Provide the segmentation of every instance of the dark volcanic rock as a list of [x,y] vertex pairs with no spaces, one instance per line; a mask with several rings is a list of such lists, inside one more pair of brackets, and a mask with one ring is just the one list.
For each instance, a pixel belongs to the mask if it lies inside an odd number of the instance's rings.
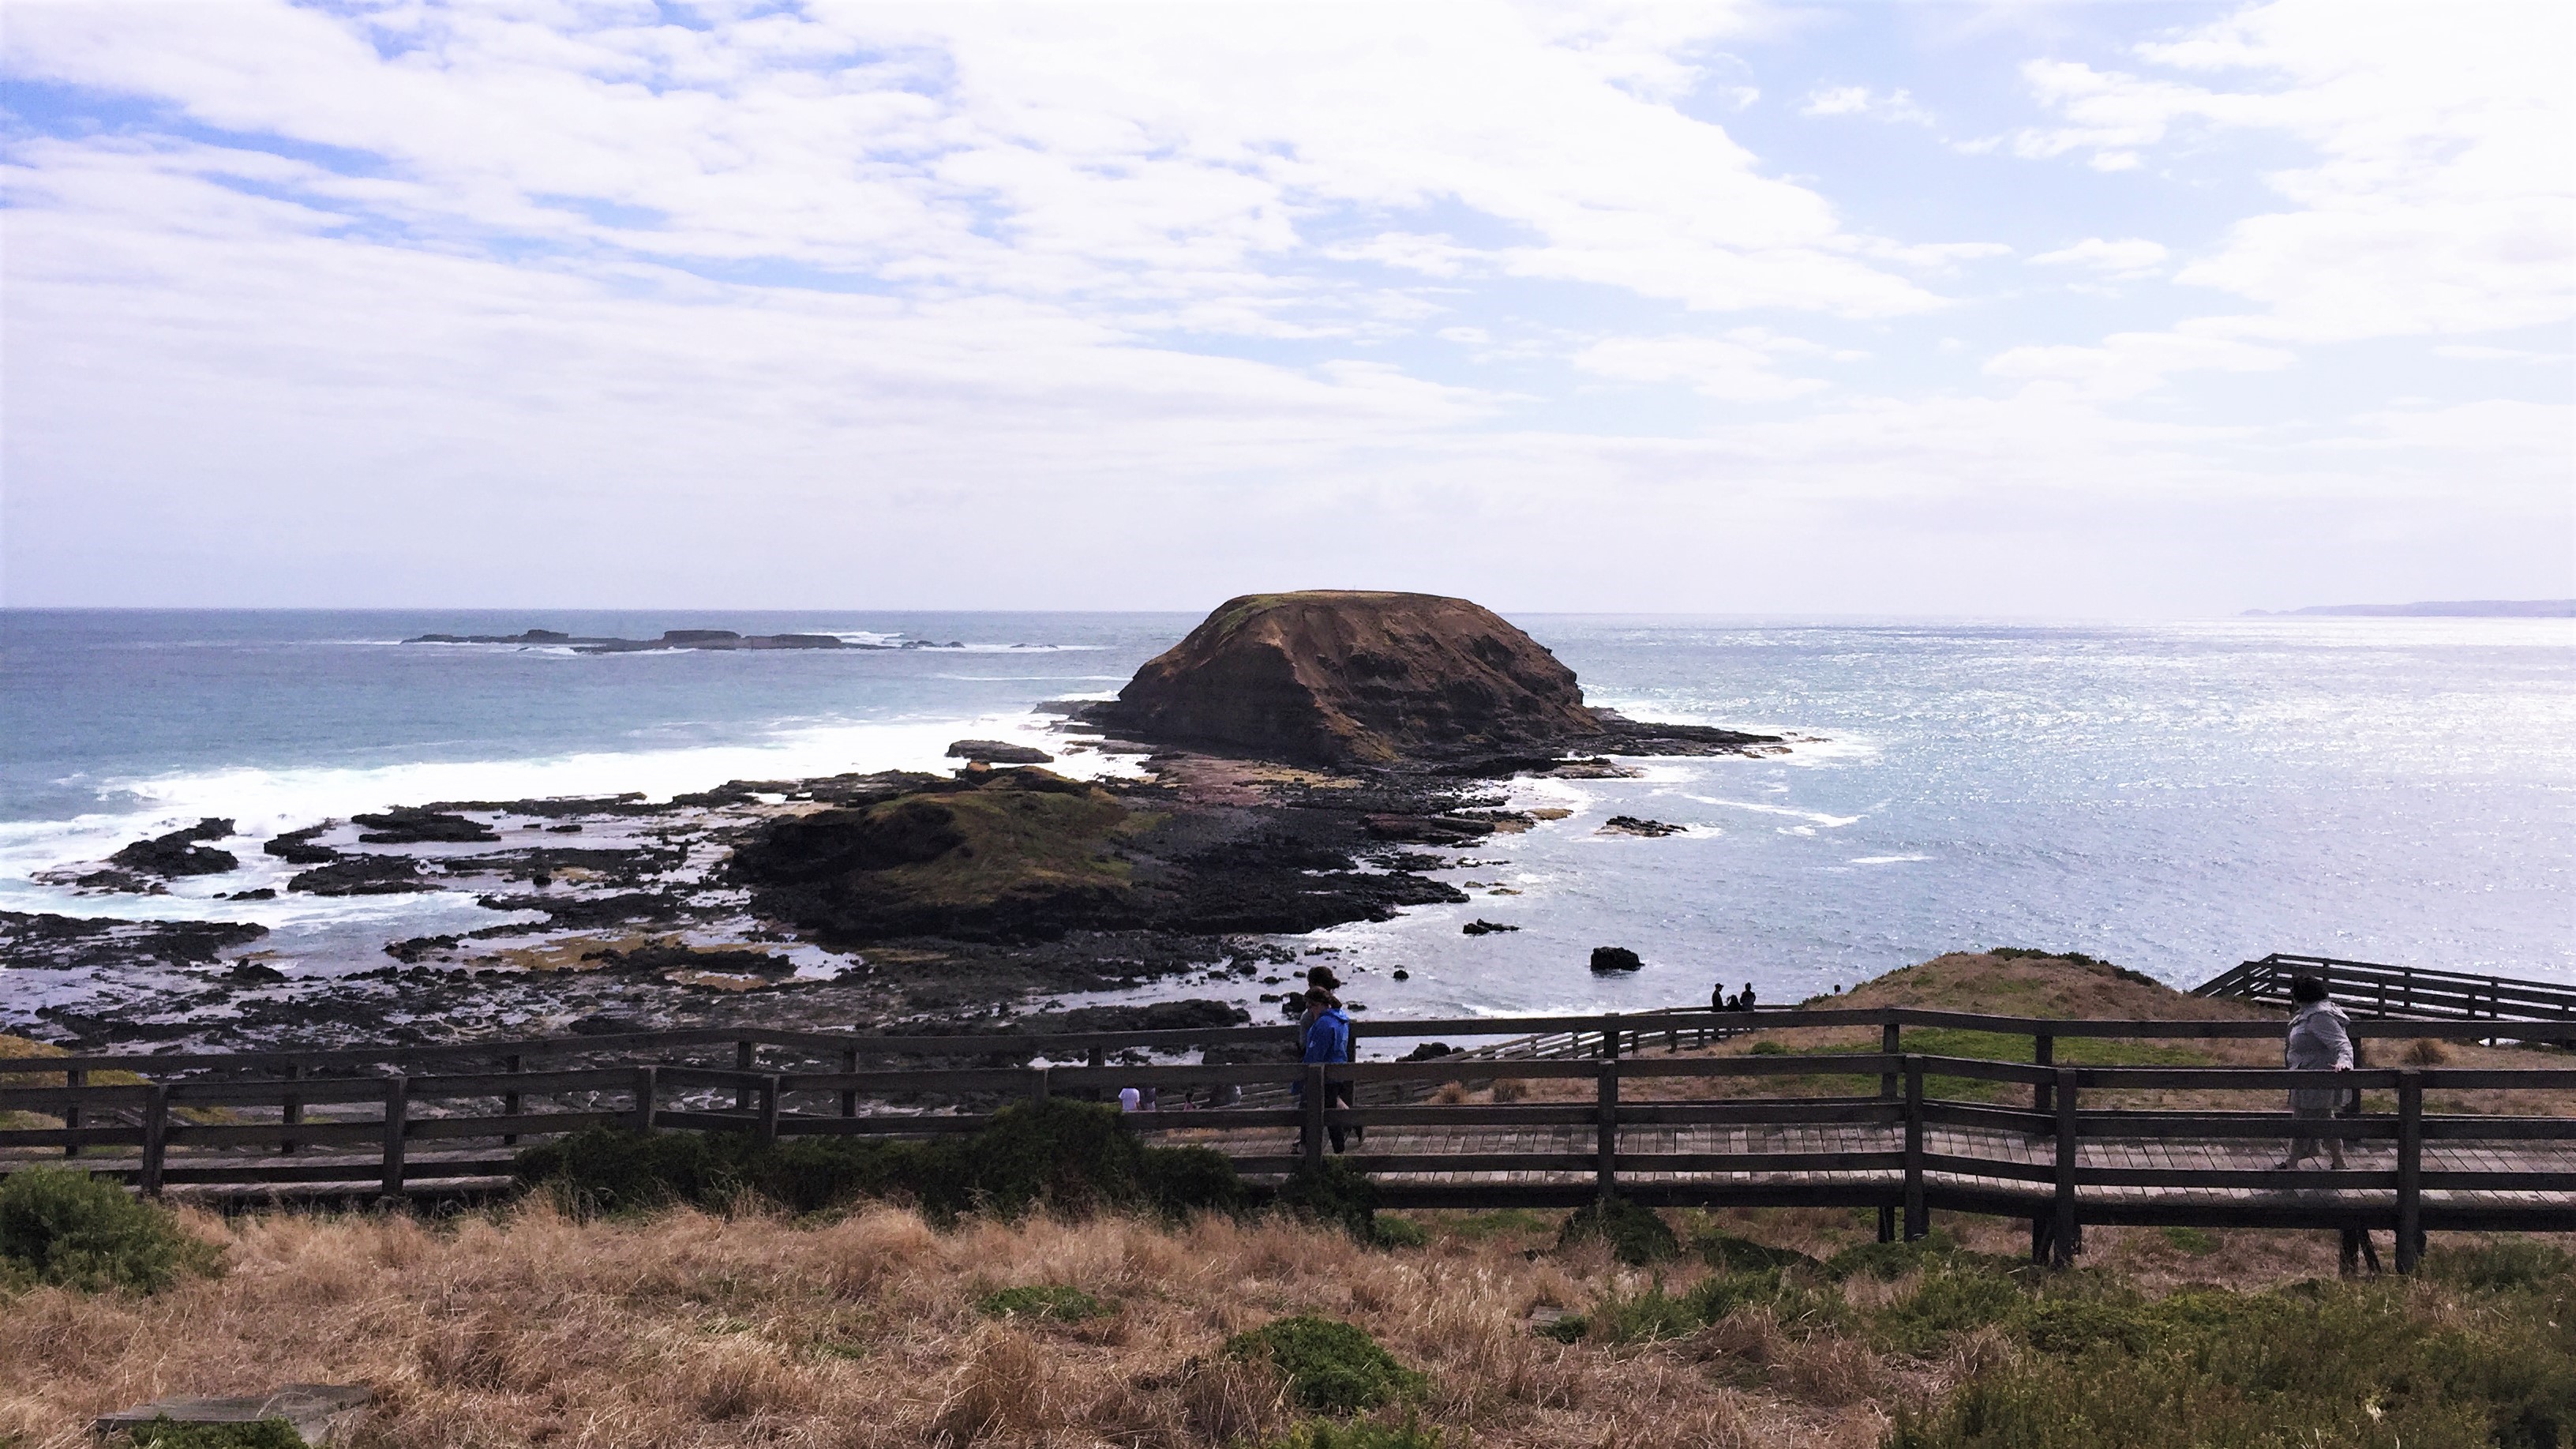
[[359,837],[366,844],[407,844],[433,842],[496,842],[500,836],[484,825],[460,815],[416,807],[397,807],[381,814],[363,814],[352,816],[354,822],[369,829]]
[[177,966],[213,962],[223,949],[248,943],[267,934],[267,928],[255,924],[220,922],[141,922],[0,911],[0,965],[18,969],[74,970],[128,965],[147,960]]
[[1131,1031],[1171,1031],[1230,1028],[1247,1024],[1251,1017],[1245,1009],[1222,1001],[1195,998],[1135,1005],[1081,1007],[1061,1013],[1041,1013],[1015,1022],[1010,1030],[1032,1034]]
[[1612,946],[1595,947],[1590,956],[1590,969],[1596,973],[1640,971],[1643,964],[1638,954],[1631,949]]
[[1403,869],[1360,871],[1358,856],[1378,853],[1346,791],[1317,791],[1330,807],[1186,808],[1167,794],[1140,789],[1136,800],[1034,769],[990,771],[982,780],[946,780],[871,804],[767,821],[738,845],[729,867],[733,879],[753,890],[756,910],[851,945],[921,934],[977,941],[1051,942],[1073,931],[1149,931],[1191,936],[1302,932],[1349,921],[1390,919],[1403,906],[1466,900],[1457,889]]
[[288,880],[288,889],[329,896],[406,893],[437,890],[435,885],[419,879],[419,863],[411,857],[367,854],[335,854],[331,863],[300,872]]
[[1574,673],[1519,628],[1466,600],[1408,593],[1310,591],[1241,597],[1223,604],[1178,645],[1142,666],[1114,702],[1085,709],[1083,722],[1138,740],[1236,750],[1264,758],[1335,767],[1427,766],[1475,775],[1549,769],[1569,747],[1632,754],[1711,754],[1777,742],[1777,738],[1696,726],[1646,724],[1587,707]]
[[1515,626],[1465,600],[1404,593],[1312,591],[1239,597],[1221,606],[1176,647],[1141,667],[1114,704],[1093,717],[1140,739],[1237,747],[1267,757],[1324,764],[1371,764],[1522,752],[1602,732],[1571,670]]
[[836,636],[815,634],[743,635],[729,629],[669,629],[656,641],[594,636],[574,636],[550,630],[532,629],[516,635],[457,635],[434,633],[407,639],[405,643],[518,645],[526,646],[571,647],[578,653],[595,654],[661,650],[878,649],[892,646],[850,643]]
[[1045,751],[1029,746],[989,740],[961,740],[952,743],[945,752],[946,756],[1003,765],[1046,764],[1053,762],[1054,757]]
[[1657,838],[1685,833],[1685,826],[1625,815],[1613,815],[1598,829],[1596,834],[1625,834],[1650,838]]
[[278,835],[263,844],[263,852],[298,865],[320,865],[336,860],[339,853],[333,849],[313,844],[315,838],[330,828],[329,821]]
[[232,820],[208,817],[195,826],[125,846],[109,858],[112,864],[130,871],[163,876],[192,876],[224,873],[238,868],[238,858],[229,852],[198,845],[198,841],[220,839],[236,834]]
[[1519,931],[1520,926],[1475,919],[1462,926],[1462,934],[1477,936],[1495,933]]

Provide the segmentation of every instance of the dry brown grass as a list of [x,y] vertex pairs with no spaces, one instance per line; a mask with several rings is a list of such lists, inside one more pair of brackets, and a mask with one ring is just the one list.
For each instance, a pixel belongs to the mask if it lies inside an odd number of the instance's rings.
[[[1966,1336],[1934,1361],[1886,1358],[1852,1338],[1785,1332],[1757,1309],[1663,1346],[1559,1345],[1532,1332],[1533,1313],[1639,1291],[1647,1280],[1597,1251],[1553,1254],[1554,1215],[1518,1215],[1504,1232],[1477,1232],[1469,1214],[1427,1214],[1433,1246],[1395,1254],[1363,1250],[1339,1234],[1284,1222],[1207,1219],[1182,1228],[1119,1218],[972,1223],[940,1233],[906,1210],[872,1206],[823,1224],[678,1212],[642,1222],[576,1222],[537,1203],[439,1225],[395,1216],[186,1218],[191,1230],[225,1245],[229,1271],[148,1299],[34,1290],[0,1310],[0,1441],[72,1449],[92,1414],[172,1393],[231,1393],[288,1381],[366,1381],[380,1396],[361,1443],[392,1449],[480,1449],[484,1446],[1117,1446],[1192,1449],[1275,1433],[1290,1421],[1277,1377],[1218,1355],[1224,1337],[1289,1313],[1314,1312],[1359,1323],[1431,1380],[1421,1413],[1479,1449],[1568,1445],[1871,1446],[1900,1404],[1921,1403],[2013,1347],[1998,1335]],[[2086,1258],[2154,1288],[2197,1282],[2246,1287],[2334,1271],[2332,1234],[2221,1233],[2216,1251],[2186,1252],[2155,1231],[2092,1229]],[[1720,1227],[1822,1256],[1870,1235],[1865,1215],[1826,1209],[1677,1214],[1685,1233]],[[1115,1316],[1076,1323],[981,1318],[972,1305],[994,1289],[1031,1283],[1067,1284],[1119,1304]],[[2013,1251],[2020,1225],[1941,1214],[1938,1226],[1987,1251]],[[1843,1286],[1857,1308],[1894,1300],[1908,1288],[1858,1275]],[[1684,1292],[1701,1270],[1688,1262],[1665,1270],[1667,1288]]]

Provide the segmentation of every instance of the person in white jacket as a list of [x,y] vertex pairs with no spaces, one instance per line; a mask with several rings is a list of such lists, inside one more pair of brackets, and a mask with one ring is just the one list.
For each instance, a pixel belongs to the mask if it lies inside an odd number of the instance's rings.
[[[2347,1014],[2330,999],[2322,977],[2302,974],[2292,979],[2291,992],[2294,1008],[2285,1039],[2285,1067],[2295,1070],[2351,1070],[2356,1062]],[[2291,1109],[2295,1117],[2329,1119],[2348,1093],[2340,1087],[2297,1087],[2289,1093]],[[2290,1170],[2316,1154],[2318,1138],[2293,1137],[2289,1155],[2276,1167]],[[2324,1138],[2331,1168],[2341,1170],[2346,1166],[2340,1137]]]

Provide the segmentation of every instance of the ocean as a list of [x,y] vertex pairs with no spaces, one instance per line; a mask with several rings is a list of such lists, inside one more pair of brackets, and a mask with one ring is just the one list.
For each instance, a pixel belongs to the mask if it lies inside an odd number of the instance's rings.
[[[1498,783],[1516,807],[1559,807],[1567,817],[1475,847],[1447,875],[1474,899],[1300,939],[1369,969],[1363,1005],[1383,1015],[1627,1009],[1706,999],[1711,983],[1752,984],[1770,1002],[1812,996],[1951,949],[2014,946],[2085,952],[2184,986],[2273,949],[2576,982],[2576,624],[2566,620],[2273,618],[2140,624],[1531,616],[1514,619],[1577,671],[1591,700],[1638,716],[1811,736],[1781,757],[1647,760],[1639,779]],[[330,817],[424,801],[643,791],[656,798],[725,782],[944,764],[941,751],[958,737],[1043,737],[1040,701],[1107,694],[1196,621],[1184,614],[87,611],[0,610],[0,909],[139,919],[250,920],[272,928],[263,947],[317,969],[373,969],[386,941],[494,922],[462,894],[239,902],[212,897],[284,879],[256,839]],[[174,883],[169,896],[80,894],[34,877],[212,814],[237,821],[243,872]],[[580,655],[561,648],[399,643],[422,632],[511,634],[531,627],[634,638],[699,627],[960,646],[898,650]],[[61,973],[0,970],[0,1029],[80,990]],[[1597,944],[1635,948],[1648,964],[1632,977],[1594,977],[1585,962]],[[1660,839],[1600,833],[1601,821],[1623,813],[1685,827]],[[1467,937],[1475,918],[1520,929]]]

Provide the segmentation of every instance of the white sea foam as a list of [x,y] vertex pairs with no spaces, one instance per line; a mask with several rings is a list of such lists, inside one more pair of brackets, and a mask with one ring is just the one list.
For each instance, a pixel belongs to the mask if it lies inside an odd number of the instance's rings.
[[1847,863],[1854,865],[1877,865],[1922,862],[1932,860],[1931,856],[1919,854],[1903,854],[1899,855],[1869,856],[1851,858]]
[[[783,779],[893,769],[944,771],[957,766],[944,752],[958,738],[995,738],[1055,751],[1063,744],[1042,715],[1018,713],[973,718],[791,724],[749,743],[578,753],[555,756],[356,767],[240,768],[98,782],[101,795],[138,801],[136,808],[85,814],[71,820],[0,822],[0,907],[136,919],[236,919],[276,925],[288,922],[416,921],[429,896],[316,897],[284,894],[270,903],[216,900],[216,894],[283,885],[295,867],[259,851],[256,843],[283,832],[355,813],[446,800],[497,800],[642,792],[654,801],[738,779]],[[209,816],[233,819],[240,833],[224,846],[242,859],[239,871],[170,882],[168,895],[82,895],[31,880],[37,872],[105,857],[132,840],[184,826]],[[1137,774],[1135,759],[1087,752],[1061,756],[1055,769],[1080,778]]]
[[1865,817],[1861,815],[1842,816],[1781,806],[1698,795],[1688,795],[1684,797],[1700,803],[1755,812],[1789,817],[1827,828],[1838,828],[1856,823]]

